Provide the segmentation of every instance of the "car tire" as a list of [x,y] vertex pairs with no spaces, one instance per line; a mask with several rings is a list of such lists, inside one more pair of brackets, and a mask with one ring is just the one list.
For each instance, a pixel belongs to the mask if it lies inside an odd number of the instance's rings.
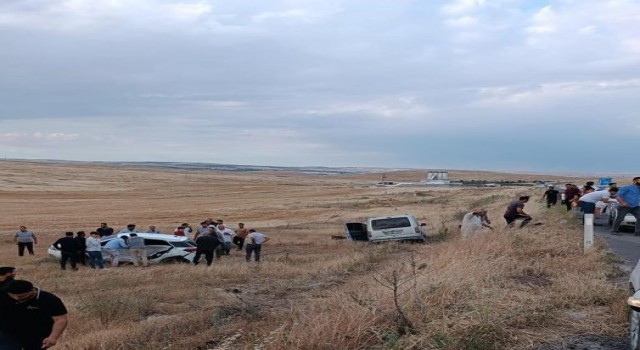
[[192,263],[192,262],[182,257],[172,257],[160,261],[161,264],[188,264]]
[[640,313],[634,310],[630,310],[629,315],[629,337],[630,345],[632,350],[640,350]]

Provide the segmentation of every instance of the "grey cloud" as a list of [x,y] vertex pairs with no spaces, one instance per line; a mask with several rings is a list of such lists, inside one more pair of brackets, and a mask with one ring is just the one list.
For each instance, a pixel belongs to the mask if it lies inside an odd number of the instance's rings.
[[[630,19],[640,14],[640,8],[632,2],[605,8],[601,1],[568,2],[456,1],[447,3],[364,1],[255,2],[231,1],[170,1],[148,0],[133,3],[122,1],[73,2],[73,9],[59,6],[63,1],[21,1],[0,3],[0,77],[0,134],[33,132],[33,122],[43,126],[42,132],[80,135],[52,150],[11,148],[12,154],[47,155],[63,153],[71,159],[89,159],[186,160],[293,165],[314,161],[319,165],[427,166],[431,164],[463,168],[583,167],[621,166],[612,161],[591,164],[584,159],[583,152],[603,156],[601,148],[571,134],[564,143],[580,144],[582,152],[569,160],[556,156],[557,146],[544,137],[552,127],[558,134],[575,127],[575,135],[590,135],[602,125],[619,125],[625,137],[637,128],[639,61],[634,40],[640,34]],[[256,138],[254,147],[234,142],[234,138]],[[98,138],[103,141],[78,150],[77,144]],[[199,137],[214,131],[218,144]],[[156,147],[142,141],[151,138],[158,141]],[[634,139],[629,138],[623,146],[632,148]],[[542,27],[554,28],[552,35]]]

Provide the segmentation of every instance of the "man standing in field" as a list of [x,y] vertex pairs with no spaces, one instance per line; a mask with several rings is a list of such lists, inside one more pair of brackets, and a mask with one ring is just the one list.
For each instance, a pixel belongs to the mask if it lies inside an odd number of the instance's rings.
[[27,226],[20,226],[19,230],[14,235],[14,241],[18,246],[18,256],[24,256],[24,251],[26,247],[30,255],[34,255],[33,245],[38,243],[37,237],[35,235],[33,231],[27,230]]
[[202,225],[198,228],[197,229],[193,238],[194,240],[198,238],[200,236],[204,235],[208,233],[208,229],[209,223],[208,221],[204,221],[199,224]]
[[520,196],[518,200],[512,202],[506,209],[504,216],[508,227],[513,227],[516,220],[522,220],[522,221],[519,227],[522,228],[532,220],[532,217],[527,214],[523,211],[524,206],[529,200],[530,196]]
[[636,219],[636,223],[634,233],[635,236],[640,236],[640,177],[634,177],[632,185],[625,186],[619,189],[616,196],[616,199],[618,203],[618,212],[612,227],[612,234],[619,234],[619,225],[627,214],[632,214]]
[[104,267],[102,253],[102,249],[100,237],[98,232],[94,231],[90,233],[90,237],[86,239],[86,246],[87,252],[89,256],[89,266],[93,269],[97,268],[102,270]]
[[553,205],[554,207],[557,203],[559,191],[555,190],[554,186],[550,185],[548,189],[544,192],[543,197],[543,201],[546,197],[546,202],[547,208],[549,208]]
[[52,245],[61,251],[61,257],[60,264],[62,270],[66,270],[66,266],[68,261],[69,261],[73,270],[78,270],[77,265],[77,260],[78,252],[80,248],[77,240],[73,237],[74,233],[70,231],[65,233],[65,237],[59,239]]
[[198,264],[202,254],[203,256],[204,254],[207,266],[211,266],[213,259],[215,249],[221,244],[216,233],[215,234],[215,229],[212,228],[207,230],[208,232],[200,235],[196,238],[196,242],[197,248],[196,253],[193,260],[194,265]]
[[234,231],[229,228],[226,228],[224,224],[220,223],[219,225],[218,223],[217,229],[218,233],[223,237],[223,244],[222,249],[225,255],[229,255],[231,250],[231,248],[232,238],[235,233]]
[[86,246],[86,241],[85,232],[83,231],[78,231],[75,238],[78,244],[77,261],[80,264],[86,266],[87,264],[86,255],[87,257]]
[[134,233],[138,233],[138,231],[136,229],[136,225],[134,224],[128,224],[126,228],[123,229],[118,232],[119,234],[122,233],[127,234]]
[[135,267],[139,266],[139,262],[141,262],[143,267],[148,267],[147,251],[146,250],[144,239],[140,237],[135,233],[131,233],[129,239],[127,243],[132,261]]
[[157,229],[155,225],[150,225],[149,224],[148,229],[145,233],[160,234],[161,232]]
[[0,324],[1,330],[21,344],[23,350],[30,350],[45,349],[55,346],[68,323],[66,307],[58,297],[52,294],[34,287],[32,283],[24,280],[15,280],[7,287],[6,292],[0,299]]
[[268,241],[269,237],[253,229],[250,229],[248,234],[246,238],[247,243],[246,246],[246,261],[250,263],[252,254],[255,256],[255,261],[258,262],[260,261],[260,257],[261,249],[262,244]]
[[245,239],[249,232],[245,227],[244,223],[240,223],[238,224],[239,228],[235,231],[235,235],[233,238],[233,244],[235,244],[238,248],[238,250],[242,250],[244,243]]
[[125,240],[125,237],[128,238],[128,236],[123,236],[121,237],[115,238],[106,243],[104,247],[106,252],[111,258],[111,263],[113,267],[118,267],[119,260],[120,254],[119,250],[129,248]]
[[108,223],[101,223],[101,226],[95,230],[97,231],[101,238],[102,237],[109,236],[113,234],[114,232],[113,228],[109,227],[107,224]]

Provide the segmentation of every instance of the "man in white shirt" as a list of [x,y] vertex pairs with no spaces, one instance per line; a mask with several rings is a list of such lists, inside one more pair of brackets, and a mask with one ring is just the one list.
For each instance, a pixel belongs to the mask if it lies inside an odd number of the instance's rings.
[[601,201],[606,203],[611,197],[615,197],[619,189],[615,187],[612,187],[607,190],[596,191],[588,193],[584,195],[579,198],[578,207],[582,210],[584,214],[594,214],[596,207],[596,203]]
[[467,238],[477,233],[483,231],[484,228],[491,229],[493,228],[487,223],[483,221],[483,217],[485,217],[487,213],[485,209],[477,209],[464,215],[461,226],[461,233],[463,238]]
[[224,255],[229,255],[231,250],[232,239],[235,234],[235,233],[232,229],[228,228],[226,228],[224,224],[219,224],[216,229],[217,232],[219,236],[222,236],[223,240],[223,244],[222,249],[224,253]]
[[270,239],[262,233],[258,232],[254,229],[250,229],[248,234],[245,240],[246,244],[245,246],[246,252],[246,261],[250,263],[252,254],[255,255],[255,261],[258,262],[260,261],[260,255],[262,245]]

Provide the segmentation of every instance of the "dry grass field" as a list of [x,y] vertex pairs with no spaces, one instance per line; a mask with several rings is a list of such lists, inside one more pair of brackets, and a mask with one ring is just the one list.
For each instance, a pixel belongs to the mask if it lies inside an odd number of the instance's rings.
[[[88,164],[52,164],[0,161],[1,265],[17,265],[20,277],[60,296],[69,308],[70,324],[57,349],[266,349],[533,349],[544,343],[560,343],[567,334],[623,335],[625,330],[624,289],[612,281],[620,274],[600,247],[587,254],[582,253],[580,228],[559,208],[547,210],[536,198],[525,209],[544,225],[505,230],[501,212],[510,200],[521,193],[540,198],[539,188],[458,188],[374,187],[380,174],[319,176],[290,173],[248,172],[236,173],[114,167]],[[132,222],[143,228],[153,223],[166,233],[184,221],[196,225],[207,217],[224,220],[234,228],[239,221],[272,237],[263,249],[264,261],[259,264],[245,262],[241,252],[234,251],[210,268],[183,264],[155,265],[146,269],[124,266],[106,271],[63,271],[46,255],[46,247],[67,230],[93,230],[104,220],[117,230]],[[330,238],[341,234],[343,223],[373,215],[414,213],[433,237],[428,244],[395,244],[365,245]],[[462,240],[456,229],[461,213],[475,207],[487,207],[496,230],[472,239]],[[35,257],[17,257],[11,234],[22,224],[35,231],[40,238]],[[494,181],[546,178],[542,176],[451,171],[450,178]],[[387,174],[388,181],[420,181],[425,172],[412,171]]]

